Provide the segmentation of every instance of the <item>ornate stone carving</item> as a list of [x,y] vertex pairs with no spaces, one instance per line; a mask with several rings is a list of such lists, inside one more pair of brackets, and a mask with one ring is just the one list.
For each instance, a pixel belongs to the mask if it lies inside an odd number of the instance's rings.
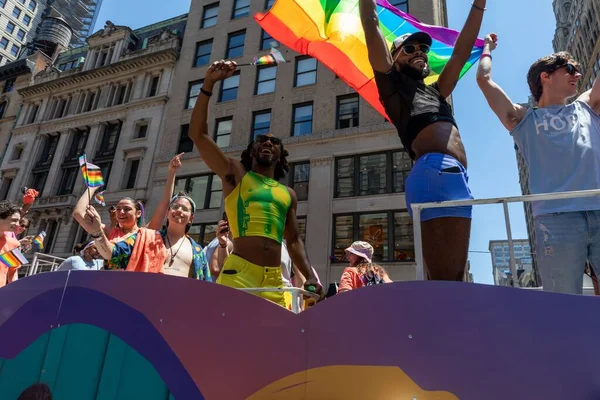
[[111,35],[116,29],[115,25],[110,21],[106,21],[105,25],[102,32],[102,37],[105,37]]
[[311,166],[321,166],[330,165],[333,163],[334,157],[332,156],[327,156],[325,157],[311,158],[310,161]]

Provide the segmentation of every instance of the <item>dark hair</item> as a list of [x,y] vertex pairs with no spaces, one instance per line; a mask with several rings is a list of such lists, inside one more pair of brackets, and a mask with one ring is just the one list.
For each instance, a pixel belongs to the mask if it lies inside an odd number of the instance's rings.
[[14,214],[17,213],[21,214],[20,213],[20,207],[15,203],[11,201],[7,200],[2,200],[4,201],[0,201],[0,219],[4,219],[8,218]]
[[78,255],[90,242],[91,241],[87,241],[85,242],[76,244],[73,249],[73,253],[74,255]]
[[[281,150],[280,154],[280,158],[275,168],[274,174],[274,178],[277,182],[284,177],[289,170],[289,166],[288,162],[286,158],[290,153],[284,149],[283,142],[280,146]],[[243,151],[241,155],[241,162],[247,172],[252,169],[252,158],[251,154],[252,150],[255,140],[251,141],[246,150]]]
[[141,214],[137,221],[138,226],[143,225],[144,225],[144,207],[142,202],[129,197],[125,197],[120,200],[121,201],[125,200],[131,202],[135,207],[135,209],[141,211]]
[[532,64],[527,75],[527,81],[532,95],[537,103],[540,99],[543,92],[543,87],[541,81],[541,74],[545,72],[547,73],[551,73],[571,62],[575,61],[572,55],[569,52],[564,51],[556,53],[541,58]]
[[376,275],[380,277],[382,277],[387,273],[385,269],[377,264],[365,262],[356,266],[358,273],[362,275],[369,273],[367,272],[372,272]]

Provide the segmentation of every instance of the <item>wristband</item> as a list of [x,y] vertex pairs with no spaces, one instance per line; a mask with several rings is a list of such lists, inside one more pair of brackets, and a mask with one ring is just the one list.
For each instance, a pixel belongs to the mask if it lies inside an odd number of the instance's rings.
[[202,88],[200,88],[200,92],[205,95],[205,96],[210,97],[212,96],[212,92],[210,92]]
[[91,237],[95,239],[97,239],[101,237],[102,236],[102,232],[97,233],[96,235],[92,234],[90,234]]
[[483,59],[485,57],[489,57],[491,61],[492,59],[492,58],[491,54],[482,54],[480,58]]
[[488,9],[484,7],[484,8],[478,6],[473,3],[472,2],[472,7],[473,7],[481,11],[485,11]]

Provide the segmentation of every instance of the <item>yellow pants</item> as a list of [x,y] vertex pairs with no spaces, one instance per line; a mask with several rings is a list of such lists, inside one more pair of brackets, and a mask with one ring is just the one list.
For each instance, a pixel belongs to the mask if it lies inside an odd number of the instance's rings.
[[[284,288],[282,277],[281,267],[263,267],[252,263],[234,254],[230,254],[226,259],[223,268],[218,277],[216,283],[235,288]],[[291,309],[291,294],[287,292],[253,292],[251,293],[278,304],[288,309]]]

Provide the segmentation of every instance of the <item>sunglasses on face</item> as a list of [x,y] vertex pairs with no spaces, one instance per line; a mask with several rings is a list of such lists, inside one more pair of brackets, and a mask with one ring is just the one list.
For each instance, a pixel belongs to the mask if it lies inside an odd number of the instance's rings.
[[268,141],[269,141],[274,145],[281,145],[282,143],[281,139],[271,136],[262,135],[258,135],[255,140],[259,143],[265,143]]
[[409,44],[402,46],[401,51],[408,55],[413,54],[419,49],[422,53],[426,54],[430,51],[430,47],[428,45],[424,44]]
[[574,65],[570,63],[568,63],[565,65],[559,66],[553,69],[551,72],[554,72],[559,69],[564,67],[566,70],[568,74],[573,76],[578,73],[582,74],[581,73],[578,68]]

